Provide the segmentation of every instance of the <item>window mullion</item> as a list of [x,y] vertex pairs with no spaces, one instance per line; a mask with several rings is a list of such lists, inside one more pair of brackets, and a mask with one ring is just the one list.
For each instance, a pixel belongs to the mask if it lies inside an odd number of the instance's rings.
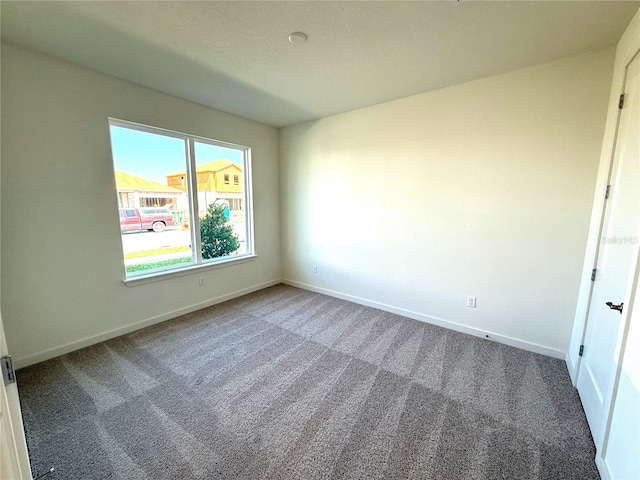
[[186,142],[187,164],[187,176],[189,187],[189,204],[191,223],[191,227],[192,257],[195,264],[202,264],[202,254],[200,234],[200,228],[198,200],[197,173],[195,157],[195,143],[193,138],[189,137]]
[[254,231],[253,208],[252,176],[251,167],[252,166],[251,153],[250,149],[243,149],[243,161],[244,189],[242,201],[244,203],[245,221],[246,243],[246,248],[248,252],[254,252]]

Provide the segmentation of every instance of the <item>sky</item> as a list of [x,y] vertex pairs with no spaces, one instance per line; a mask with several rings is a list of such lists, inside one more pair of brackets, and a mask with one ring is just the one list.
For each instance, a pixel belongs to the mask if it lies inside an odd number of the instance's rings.
[[[115,169],[145,178],[166,185],[167,183],[165,175],[186,169],[184,140],[117,126],[110,126],[112,152]],[[195,147],[196,165],[198,165],[219,159],[227,159],[241,164],[243,160],[243,151],[196,142]]]

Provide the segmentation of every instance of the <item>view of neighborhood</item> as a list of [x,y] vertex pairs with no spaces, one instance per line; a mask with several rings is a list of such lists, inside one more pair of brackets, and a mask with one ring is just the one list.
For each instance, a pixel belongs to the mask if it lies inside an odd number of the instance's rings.
[[[192,223],[190,215],[190,196],[183,140],[112,126],[112,147],[124,260],[127,276],[191,264],[194,260]],[[222,157],[206,161],[198,161],[206,155],[216,154],[238,159],[238,149],[196,142],[196,159],[197,195],[193,199],[201,225],[199,234],[215,238],[201,238],[203,260],[225,255],[240,255],[246,253],[246,239],[245,198],[243,163]],[[216,244],[215,253],[208,253],[204,245]],[[129,172],[147,172],[145,176]],[[205,234],[203,223],[209,226]]]

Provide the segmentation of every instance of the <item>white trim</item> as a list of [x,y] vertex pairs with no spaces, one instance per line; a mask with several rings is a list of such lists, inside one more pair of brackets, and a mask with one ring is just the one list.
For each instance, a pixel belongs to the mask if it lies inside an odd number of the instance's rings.
[[[602,236],[607,225],[612,206],[608,194],[610,187],[616,187],[613,184],[615,172],[614,170],[620,124],[622,117],[622,109],[617,106],[617,102],[614,97],[614,107],[616,107],[616,113],[614,133],[608,160],[606,182],[606,189],[607,195],[603,194],[600,198],[596,192],[595,202],[600,202],[598,207],[599,211],[599,220],[596,238],[596,244],[591,271],[595,270],[597,276],[603,247]],[[585,303],[585,312],[582,321],[583,327],[580,344],[585,345],[587,338],[587,329],[591,313],[591,309],[595,287],[595,282],[590,279],[588,290],[588,294]],[[636,51],[624,67],[624,74],[621,87],[617,92],[617,98],[625,94],[627,82],[627,73],[629,65],[633,62],[634,58],[638,55],[639,51]],[[582,358],[578,358],[574,386],[577,386],[578,377],[580,373],[579,368],[582,362]],[[585,273],[589,276],[589,270]],[[605,149],[603,140],[603,151]]]
[[[560,359],[564,358],[569,356],[564,352],[538,344],[470,327],[445,319],[430,316],[367,299],[346,294],[287,279],[275,279],[239,290],[195,304],[98,334],[43,351],[24,357],[14,357],[13,362],[16,369],[21,368],[69,353],[161,322],[266,288],[282,283],[306,290],[327,295],[400,315],[420,321],[463,333],[484,338],[488,335],[491,340],[528,351]],[[173,272],[185,274],[192,272]],[[157,279],[147,279],[152,282]]]
[[281,279],[276,279],[229,293],[224,295],[153,317],[95,335],[57,347],[24,357],[13,358],[13,364],[16,369],[21,368],[69,353],[73,351],[111,339],[189,313],[269,287],[281,283]]
[[[245,232],[245,249],[249,253],[241,257],[255,257],[254,242],[253,196],[251,174],[251,151],[250,147],[170,130],[109,117],[108,122],[110,139],[111,137],[111,127],[116,127],[148,133],[178,139],[184,142],[184,152],[188,191],[184,193],[189,204],[190,229],[192,262],[191,266],[200,266],[208,264],[202,257],[202,240],[200,236],[199,193],[198,187],[197,168],[195,154],[195,142],[240,151],[243,157],[244,187],[238,198],[244,200]],[[135,274],[127,275],[125,267],[125,282],[128,286],[157,280],[149,278],[156,276],[167,278],[166,274],[173,271],[184,272],[188,268],[171,266],[160,270],[154,270],[152,274],[145,272],[139,275]],[[140,192],[135,191],[134,195],[135,205],[139,203]],[[241,170],[236,163],[231,161],[225,168],[232,166]],[[114,181],[118,175],[114,164]],[[111,155],[113,161],[113,149],[110,141]],[[197,192],[192,195],[188,192]],[[181,199],[177,195],[175,199]]]
[[246,251],[251,252],[255,255],[257,255],[255,243],[255,226],[253,196],[252,150],[248,146],[244,151],[244,167],[243,171],[244,191],[244,204],[243,206],[246,232],[245,245]]
[[204,143],[209,143],[217,146],[242,150],[248,148],[247,146],[237,144],[186,133],[162,127],[148,125],[120,119],[113,117],[108,117],[108,124],[117,126],[123,128],[136,129],[147,133],[158,134],[159,131],[162,131],[164,135],[185,140],[190,137],[197,141]]
[[[193,138],[188,138],[185,142],[185,153],[187,161],[186,163],[187,183],[190,192],[196,192],[195,196],[190,193],[188,197],[189,201],[190,231],[192,250],[192,262],[197,265],[202,264],[202,248],[200,235],[199,196],[197,172],[195,153],[195,142]],[[205,205],[205,213],[209,205]]]
[[[620,320],[614,355],[612,382],[604,387],[602,394],[603,399],[602,410],[599,414],[601,425],[595,436],[592,421],[589,425],[597,451],[595,460],[602,479],[611,477],[606,461],[609,438],[624,354],[627,347],[626,342],[638,280],[638,270],[640,266],[640,247],[635,245],[630,262],[632,266],[627,280],[624,301],[625,308]],[[617,46],[610,99],[609,110],[603,143],[600,169],[606,166],[607,178],[606,185],[612,184],[619,138],[618,137],[622,111],[618,106],[619,96],[626,93],[629,67],[640,53],[640,47],[638,34],[640,22],[640,10],[638,10]],[[599,228],[597,232],[590,231],[588,243],[594,242],[595,246],[594,266],[596,269],[602,246],[602,234],[612,207],[609,203],[596,200],[592,213],[592,224],[597,217],[599,221]],[[594,284],[590,282],[588,299],[581,305],[586,307],[584,317],[576,320],[574,327],[574,334],[580,327],[580,343],[585,345]],[[583,368],[582,359],[578,357],[574,384],[576,388]],[[578,388],[578,393],[582,397],[583,392]],[[571,349],[575,348],[572,341]]]
[[[16,382],[5,386],[0,378],[0,477],[17,480],[32,480],[32,474],[24,431],[23,422],[18,391]],[[0,356],[8,355],[8,352],[2,318],[0,313]]]
[[129,287],[166,280],[172,278],[183,276],[195,273],[200,270],[207,269],[214,269],[226,267],[254,260],[258,256],[254,254],[241,255],[224,257],[220,257],[221,260],[210,261],[206,263],[196,264],[190,264],[184,267],[178,268],[174,267],[164,270],[155,270],[149,273],[132,276],[123,280],[124,284]]
[[459,332],[496,341],[501,343],[528,351],[560,359],[564,359],[567,352],[556,350],[546,346],[510,337],[498,334],[494,332],[482,330],[464,325],[448,320],[427,315],[371,300],[342,293],[287,279],[283,279],[282,283],[299,288],[327,295],[389,312]]
[[612,478],[607,465],[606,460],[602,458],[597,451],[595,458],[595,462],[599,473],[602,480],[612,480]]
[[577,365],[574,365],[573,360],[569,352],[566,355],[565,360],[568,372],[573,386],[576,387],[577,383],[577,377],[578,369]]

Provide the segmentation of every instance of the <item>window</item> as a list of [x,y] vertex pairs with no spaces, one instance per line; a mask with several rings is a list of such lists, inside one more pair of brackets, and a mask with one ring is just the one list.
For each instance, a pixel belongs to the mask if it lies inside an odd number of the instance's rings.
[[[110,133],[126,280],[144,278],[247,258],[253,255],[253,222],[251,210],[250,173],[250,148],[114,119],[109,119]],[[216,172],[224,169],[238,172],[234,179],[243,176],[243,188],[230,190],[215,183]],[[229,174],[224,174],[225,183],[229,184]]]
[[234,175],[234,185],[239,185],[239,175]]
[[229,174],[224,174],[224,182],[225,184],[229,184],[230,183],[229,179],[229,177],[230,179]]

